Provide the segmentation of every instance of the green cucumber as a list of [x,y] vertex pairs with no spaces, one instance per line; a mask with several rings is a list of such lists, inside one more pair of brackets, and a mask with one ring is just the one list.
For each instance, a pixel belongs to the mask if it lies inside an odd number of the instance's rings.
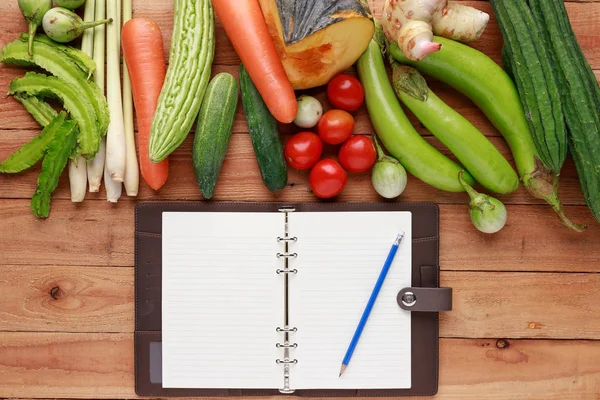
[[551,64],[551,59],[543,39],[544,35],[540,31],[525,0],[517,0],[508,2],[501,0],[492,0],[491,3],[498,21],[501,33],[504,39],[506,54],[504,58],[510,60],[511,69],[532,136],[541,161],[550,170],[559,173],[566,158],[567,152],[566,128],[557,80]]
[[534,196],[548,202],[555,211],[563,224],[574,230],[581,231],[586,227],[574,223],[566,216],[563,206],[558,196],[558,175],[547,169],[541,162],[530,131],[516,87],[506,72],[485,54],[469,46],[447,39],[435,36],[433,41],[442,44],[441,50],[432,54],[418,62],[408,59],[394,41],[389,46],[391,56],[401,63],[413,66],[418,70],[451,86],[471,99],[482,111],[503,136],[507,142],[513,155],[519,176],[527,190]]
[[30,96],[19,94],[12,96],[24,106],[24,107],[32,116],[42,127],[46,127],[58,114],[48,103],[34,96]]
[[[365,91],[365,99],[368,112],[377,134],[389,152],[414,176],[426,183],[440,189],[452,192],[465,192],[464,188],[459,181],[458,174],[463,168],[446,157],[433,147],[415,130],[402,109],[388,78],[379,44],[372,39],[367,49],[359,59],[357,65],[359,76]],[[470,174],[465,174],[464,178],[470,185],[474,185],[474,180]]]
[[54,97],[62,100],[64,108],[68,111],[79,126],[78,147],[79,154],[91,159],[98,151],[100,144],[100,134],[95,111],[92,105],[88,102],[87,98],[81,96],[75,88],[57,77],[45,75],[33,72],[27,72],[24,77],[15,79],[10,82],[9,89],[9,94],[14,94],[18,93],[43,97]]
[[287,167],[283,151],[283,147],[278,128],[278,123],[269,111],[245,68],[241,64],[240,71],[240,85],[243,108],[245,114],[252,143],[256,156],[262,179],[266,187],[272,191],[283,189],[287,183]]
[[198,114],[210,77],[215,45],[213,9],[210,0],[175,0],[174,7],[174,22],[168,68],[152,124],[150,135],[149,153],[151,161],[157,163],[163,160],[177,148],[184,140],[188,134]]
[[55,137],[59,129],[61,129],[66,119],[66,113],[61,112],[45,127],[39,135],[10,155],[0,164],[0,173],[17,173],[29,168],[38,162],[44,155],[49,145]]
[[600,116],[598,111],[600,107],[600,90],[596,79],[590,66],[587,62],[571,26],[563,1],[551,0],[528,0],[534,17],[544,33],[545,44],[550,51],[560,85],[565,118],[568,129],[569,147],[575,163],[586,202],[596,219],[600,221]]
[[[400,66],[396,61],[392,64],[394,89],[399,98],[433,135],[437,137],[457,158],[460,162],[478,182],[486,188],[500,194],[506,194],[514,192],[519,187],[519,178],[509,163],[487,138],[465,118],[445,103],[433,92],[429,89],[425,80],[416,70],[408,66]],[[418,96],[412,95],[416,91],[425,94]]]
[[236,112],[239,91],[237,82],[231,74],[225,73],[218,73],[209,84],[199,113],[193,148],[192,156],[196,178],[203,197],[207,199],[212,198],[231,135]]
[[100,87],[93,81],[88,81],[86,75],[77,65],[70,56],[53,45],[45,43],[44,39],[40,40],[40,36],[35,36],[33,50],[33,56],[29,56],[26,42],[18,39],[7,44],[2,50],[0,57],[0,61],[6,63],[14,63],[15,61],[28,62],[35,64],[71,85],[77,92],[79,97],[85,98],[89,103],[93,105],[98,120],[99,128],[101,135],[105,135],[108,128],[109,120],[109,114],[107,101]]
[[73,152],[77,143],[77,126],[74,121],[66,120],[57,131],[55,136],[49,145],[47,152],[42,163],[41,171],[38,180],[36,190],[31,201],[31,208],[34,215],[38,218],[45,218],[49,217],[51,196],[58,185],[59,179],[62,172],[67,164],[69,157]]

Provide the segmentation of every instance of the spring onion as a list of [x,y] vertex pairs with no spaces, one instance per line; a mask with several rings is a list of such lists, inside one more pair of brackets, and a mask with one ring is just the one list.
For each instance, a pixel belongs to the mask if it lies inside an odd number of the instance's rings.
[[107,25],[107,97],[110,114],[110,122],[107,133],[106,156],[106,168],[111,178],[117,182],[123,182],[125,173],[126,155],[126,144],[124,128],[122,99],[121,94],[120,67],[120,1],[116,0],[107,0],[107,16],[113,19],[113,23]]
[[[87,166],[85,158],[81,156],[77,156],[73,159],[69,160],[69,177],[71,197],[71,201],[75,203],[81,202],[85,199],[87,180]],[[91,57],[92,57],[94,48],[94,30],[85,30],[83,34],[81,48],[82,52]],[[93,21],[95,17],[95,0],[88,0],[85,5],[84,14],[84,22]]]
[[[123,113],[126,144],[126,161],[124,185],[128,196],[137,196],[139,187],[139,169],[136,151],[134,132],[133,109],[133,103],[131,83],[125,59],[123,58],[122,66],[123,92]],[[122,23],[123,25],[132,18],[132,0],[123,0]]]
[[[105,26],[101,25],[94,28],[94,44],[93,59],[96,65],[96,69],[94,75],[95,82],[104,92],[105,70]],[[106,151],[106,139],[104,136],[101,141],[99,150],[94,159],[87,162],[87,172],[90,192],[98,192],[100,188],[104,170]],[[95,9],[95,14],[97,18],[101,19],[105,17],[106,9],[106,0],[96,0]]]

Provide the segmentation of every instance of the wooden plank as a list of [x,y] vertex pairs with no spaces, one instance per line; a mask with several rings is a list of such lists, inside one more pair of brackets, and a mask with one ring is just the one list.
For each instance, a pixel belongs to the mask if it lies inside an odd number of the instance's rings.
[[493,338],[501,337],[522,338],[600,339],[600,322],[597,317],[597,305],[600,301],[600,274],[544,273],[526,273],[464,272],[444,271],[441,275],[441,286],[453,287],[453,311],[440,314],[440,337]]
[[[441,339],[440,344],[440,385],[438,394],[434,399],[513,399],[568,400],[597,399],[600,388],[600,342],[594,341],[500,340]],[[119,334],[94,334],[0,333],[0,374],[0,397],[54,398],[58,397],[79,398],[134,398],[133,353],[133,340],[131,335]],[[268,400],[263,397],[256,400]]]
[[[289,169],[289,185],[281,193],[275,194],[268,191],[262,183],[249,135],[233,135],[214,196],[214,200],[265,201],[315,201],[316,197],[311,192],[308,179],[308,173]],[[170,177],[164,188],[157,192],[149,188],[142,180],[137,200],[200,200],[201,196],[196,182],[191,159],[192,135],[170,156]],[[18,175],[0,174],[0,198],[30,199],[35,190],[40,168],[40,164]],[[434,188],[411,176],[407,188],[399,200],[406,201],[429,201],[434,200],[438,203],[466,204],[468,198],[466,194],[445,192]],[[337,199],[341,201],[377,201],[382,200],[372,188],[370,174],[350,175],[347,187]],[[568,205],[585,205],[576,171],[570,159],[561,172],[560,195],[563,202]],[[0,131],[0,161],[36,135],[36,131],[16,131]],[[522,187],[512,194],[498,197],[507,204],[545,204],[542,200],[534,198]],[[59,186],[54,195],[54,199],[71,199],[67,173],[63,173]],[[489,138],[507,159],[512,160],[512,156],[504,140],[500,138]],[[426,140],[448,156],[452,155],[438,140],[428,136]],[[87,193],[87,199],[105,199],[104,187],[100,193]],[[326,146],[326,156],[335,157],[336,147]],[[284,135],[284,141],[288,139],[290,135]]]
[[[454,338],[493,338],[502,337],[526,339],[538,338],[561,339],[600,339],[600,321],[597,317],[596,305],[600,302],[600,274],[512,273],[442,271],[441,285],[453,288],[453,312],[441,313],[440,336]],[[71,332],[107,332],[132,333],[134,328],[133,268],[106,268],[74,266],[2,266],[0,270],[0,290],[3,310],[0,314],[0,331]]]
[[[442,268],[447,270],[516,271],[600,271],[600,224],[596,223],[586,207],[569,206],[566,211],[575,220],[589,225],[587,232],[582,234],[571,231],[561,225],[549,206],[508,206],[509,219],[506,227],[498,234],[488,235],[478,232],[471,224],[465,205],[440,205],[440,256]],[[36,220],[29,211],[29,200],[0,200],[0,219],[3,223],[3,228],[0,232],[0,265],[33,265],[132,266],[134,261],[133,202],[121,202],[115,206],[103,201],[88,201],[81,204],[74,204],[69,201],[59,200],[53,202],[50,219]]]
[[134,283],[133,268],[86,267],[58,266],[8,266],[0,267],[0,300],[2,304],[0,315],[0,330],[9,331],[91,332],[133,332],[134,292]]

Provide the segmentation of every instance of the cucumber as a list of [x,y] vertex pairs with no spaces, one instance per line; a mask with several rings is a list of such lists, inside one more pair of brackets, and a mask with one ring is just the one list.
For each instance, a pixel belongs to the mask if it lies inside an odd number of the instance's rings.
[[528,0],[534,17],[544,33],[545,44],[550,51],[553,63],[559,80],[566,123],[568,128],[569,147],[575,163],[586,202],[596,219],[600,221],[600,116],[598,110],[600,106],[600,90],[596,79],[578,43],[569,21],[565,6],[562,1],[552,0]]
[[213,9],[210,0],[174,0],[174,22],[168,68],[164,83],[158,100],[158,104],[152,124],[150,135],[149,154],[152,162],[157,163],[163,160],[177,148],[184,140],[188,134],[198,114],[210,77],[215,45]]
[[433,41],[442,44],[441,50],[432,54],[418,62],[406,58],[396,43],[392,42],[389,47],[390,55],[399,62],[415,67],[416,69],[449,85],[470,98],[482,111],[503,136],[507,142],[513,155],[519,176],[527,190],[534,196],[544,200],[551,205],[564,225],[576,231],[582,231],[586,227],[572,222],[566,215],[562,204],[558,196],[558,175],[545,167],[541,162],[530,131],[516,87],[506,72],[485,54],[473,48],[455,41],[435,36]]
[[247,122],[252,143],[257,160],[263,182],[268,189],[272,191],[283,189],[287,183],[287,167],[284,155],[282,142],[279,133],[277,120],[272,116],[246,70],[242,64],[240,70],[240,87],[243,107]]
[[[408,107],[430,132],[440,140],[457,158],[477,181],[486,188],[500,194],[506,194],[514,192],[519,187],[519,178],[508,162],[487,138],[465,118],[445,103],[433,92],[429,89],[425,80],[416,70],[408,66],[401,66],[397,62],[392,63],[394,89],[401,101]],[[415,91],[426,94],[424,96],[414,96]]]
[[[458,174],[463,168],[446,157],[428,143],[423,138],[414,128],[404,113],[395,94],[388,77],[379,44],[372,39],[367,49],[359,59],[357,65],[359,76],[365,91],[365,99],[368,112],[377,134],[389,152],[414,176],[426,183],[440,189],[452,192],[461,192],[465,191],[458,178]],[[475,184],[471,174],[465,174],[464,179],[471,185]]]
[[222,164],[225,157],[235,118],[239,90],[237,82],[231,74],[225,73],[218,73],[209,84],[199,113],[192,154],[195,175],[201,192],[204,198],[208,199],[212,198]]
[[508,2],[501,0],[492,0],[491,3],[498,21],[505,45],[505,60],[510,60],[510,69],[517,86],[521,101],[533,139],[541,161],[550,170],[559,173],[566,158],[567,152],[567,136],[557,79],[551,65],[551,59],[544,42],[544,36],[537,25],[525,0],[517,0]]

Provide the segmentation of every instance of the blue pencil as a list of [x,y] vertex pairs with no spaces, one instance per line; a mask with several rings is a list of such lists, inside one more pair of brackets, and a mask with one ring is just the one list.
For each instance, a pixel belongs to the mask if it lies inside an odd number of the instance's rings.
[[378,295],[393,261],[401,241],[404,235],[404,232],[400,232],[397,236],[391,248],[371,295],[348,348],[342,363],[339,375],[340,378],[348,365],[362,333]]

